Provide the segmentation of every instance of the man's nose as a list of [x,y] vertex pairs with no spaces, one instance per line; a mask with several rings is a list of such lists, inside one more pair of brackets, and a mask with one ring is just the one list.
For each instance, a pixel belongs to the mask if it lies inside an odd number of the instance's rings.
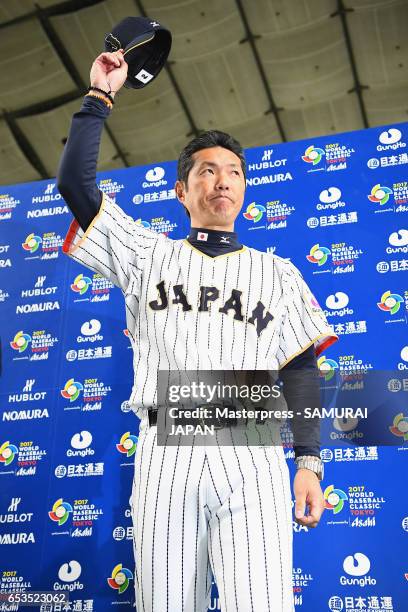
[[229,179],[227,173],[223,172],[220,172],[217,177],[216,188],[219,190],[229,189]]

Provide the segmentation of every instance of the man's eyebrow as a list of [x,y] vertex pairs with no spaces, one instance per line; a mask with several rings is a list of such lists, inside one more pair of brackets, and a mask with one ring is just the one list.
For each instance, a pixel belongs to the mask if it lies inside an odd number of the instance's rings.
[[[209,161],[201,161],[198,165],[199,168],[205,165],[213,167],[217,167],[220,165],[216,163]],[[235,167],[239,168],[241,166],[237,163],[233,162],[228,164],[227,165],[231,167]]]

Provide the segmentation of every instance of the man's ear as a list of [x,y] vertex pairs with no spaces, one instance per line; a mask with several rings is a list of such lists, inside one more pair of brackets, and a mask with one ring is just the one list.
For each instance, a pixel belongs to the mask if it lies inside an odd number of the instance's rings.
[[179,180],[177,180],[175,184],[175,192],[178,200],[183,204],[184,204],[185,200],[185,189],[184,182]]

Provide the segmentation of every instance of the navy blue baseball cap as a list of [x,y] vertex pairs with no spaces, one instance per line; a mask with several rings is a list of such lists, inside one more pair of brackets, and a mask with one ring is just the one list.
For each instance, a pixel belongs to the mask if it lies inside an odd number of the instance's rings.
[[171,48],[172,38],[170,31],[163,27],[159,22],[152,19],[141,17],[126,17],[105,36],[105,51],[113,52],[123,48],[124,58],[128,65],[128,75],[124,85],[128,88],[142,89],[157,76],[165,64]]

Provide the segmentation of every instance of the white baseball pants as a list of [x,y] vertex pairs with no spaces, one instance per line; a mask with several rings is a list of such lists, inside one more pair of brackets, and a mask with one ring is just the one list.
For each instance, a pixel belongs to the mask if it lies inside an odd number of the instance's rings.
[[139,439],[135,457],[135,471],[130,501],[134,531],[135,583],[137,612],[208,612],[213,577],[217,585],[222,612],[294,612],[292,581],[292,516],[289,472],[282,446],[157,446],[157,425],[149,426],[146,414],[140,424]]

